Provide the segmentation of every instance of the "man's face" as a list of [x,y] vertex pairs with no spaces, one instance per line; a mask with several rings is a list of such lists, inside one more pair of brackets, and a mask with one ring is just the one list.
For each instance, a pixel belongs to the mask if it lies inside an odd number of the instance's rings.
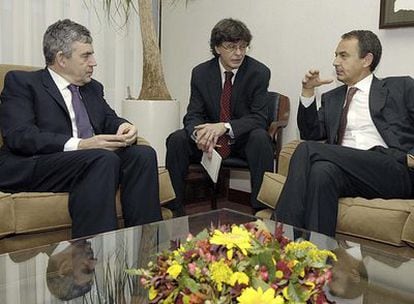
[[63,57],[64,67],[63,66],[65,77],[66,75],[67,80],[76,85],[81,86],[86,84],[90,82],[93,73],[93,69],[97,64],[94,57],[94,53],[92,45],[88,43],[74,42],[72,45],[72,53],[71,58]]
[[339,43],[336,49],[335,54],[335,58],[333,62],[336,71],[337,79],[345,84],[349,86],[353,85],[364,78],[370,74],[370,69],[369,67],[372,61],[372,54],[368,54],[363,58],[359,58],[359,46],[358,41],[355,37],[350,39],[342,39]]
[[228,71],[239,68],[242,63],[247,51],[248,45],[245,41],[239,41],[237,42],[224,42],[220,45],[215,47],[215,51],[220,55],[220,61],[224,68]]

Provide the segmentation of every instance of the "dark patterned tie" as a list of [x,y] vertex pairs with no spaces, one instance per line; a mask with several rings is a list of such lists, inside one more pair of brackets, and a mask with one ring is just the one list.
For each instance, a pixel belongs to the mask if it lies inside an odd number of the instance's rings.
[[[231,80],[234,73],[226,71],[225,74],[225,80],[221,96],[220,103],[220,122],[226,122],[230,121],[231,115],[231,102],[232,84]],[[217,149],[218,153],[222,156],[223,159],[227,158],[230,154],[231,150],[229,144],[230,137],[226,134],[218,138],[217,145],[218,145]]]
[[338,132],[338,145],[341,145],[343,140],[347,123],[347,117],[351,101],[358,88],[354,87],[350,87],[348,90],[346,98],[345,105],[342,112],[340,124]]
[[79,139],[80,138],[89,138],[93,136],[93,129],[90,122],[85,106],[81,98],[79,91],[79,87],[75,85],[71,84],[68,87],[72,94],[72,105],[74,110],[77,129]]

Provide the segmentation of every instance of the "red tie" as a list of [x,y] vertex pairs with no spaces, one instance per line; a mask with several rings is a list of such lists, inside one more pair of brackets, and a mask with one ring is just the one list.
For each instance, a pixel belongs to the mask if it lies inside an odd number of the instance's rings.
[[[225,71],[225,80],[220,101],[221,105],[220,106],[220,122],[226,122],[230,121],[231,115],[231,102],[232,84],[231,80],[233,76],[233,72]],[[217,145],[218,145],[217,149],[218,153],[222,156],[223,159],[227,158],[230,154],[231,150],[229,144],[230,137],[226,134],[218,138]]]
[[351,101],[358,88],[354,87],[350,87],[348,90],[345,103],[342,114],[339,128],[338,133],[338,145],[341,145],[343,140],[347,123],[347,117]]

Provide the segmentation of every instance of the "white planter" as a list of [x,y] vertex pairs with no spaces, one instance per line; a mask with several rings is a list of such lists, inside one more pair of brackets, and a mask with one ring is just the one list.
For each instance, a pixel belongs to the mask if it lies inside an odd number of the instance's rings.
[[165,166],[166,147],[165,142],[169,134],[178,129],[180,125],[179,118],[179,103],[174,100],[124,100],[122,108],[123,117],[135,125],[138,129],[138,135],[148,140],[157,153],[159,166]]

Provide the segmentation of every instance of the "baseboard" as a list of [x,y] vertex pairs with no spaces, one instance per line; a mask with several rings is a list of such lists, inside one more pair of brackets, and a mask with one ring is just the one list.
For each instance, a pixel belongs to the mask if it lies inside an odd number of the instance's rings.
[[229,189],[228,192],[228,200],[232,202],[234,202],[245,205],[250,206],[250,193],[248,192],[243,191],[234,189]]

